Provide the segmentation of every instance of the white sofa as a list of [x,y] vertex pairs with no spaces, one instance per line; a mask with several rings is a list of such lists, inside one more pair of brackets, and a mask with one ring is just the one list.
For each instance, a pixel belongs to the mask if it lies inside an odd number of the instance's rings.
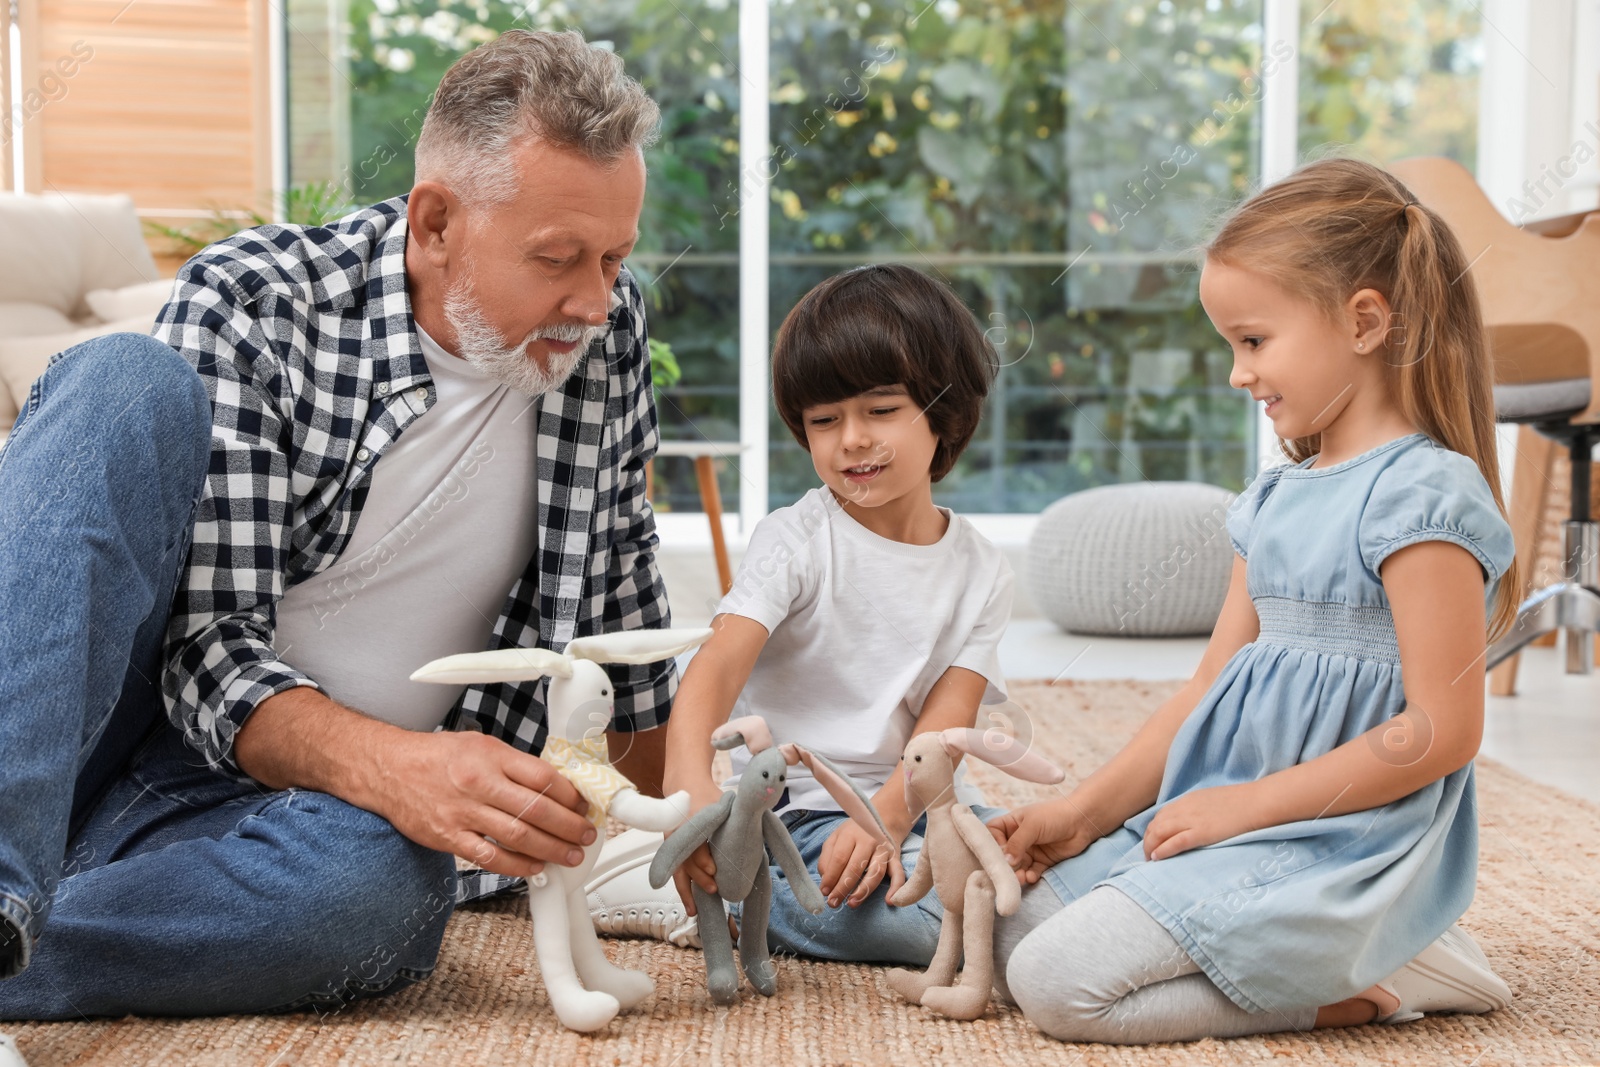
[[172,281],[161,279],[130,197],[77,194],[36,195],[0,193],[0,441],[8,432],[35,379],[42,373],[52,355],[99,334],[124,331],[149,332],[172,289]]

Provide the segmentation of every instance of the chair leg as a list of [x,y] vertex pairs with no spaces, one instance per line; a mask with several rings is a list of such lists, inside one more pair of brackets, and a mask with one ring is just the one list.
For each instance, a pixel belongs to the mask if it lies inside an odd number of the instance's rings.
[[732,588],[732,573],[723,531],[721,499],[712,455],[695,458],[696,472],[704,511],[709,521],[714,555],[721,588],[721,594],[725,596]]
[[[1600,587],[1600,562],[1596,558],[1596,553],[1600,548],[1600,525],[1593,521],[1569,521],[1564,524],[1565,572],[1566,584],[1574,584],[1588,591]],[[1593,673],[1594,661],[1592,642],[1595,627],[1573,626],[1569,622],[1566,626],[1566,673],[1587,675]],[[1582,620],[1581,612],[1573,616]]]
[[1568,631],[1569,673],[1589,673],[1582,664],[1589,664],[1592,671],[1592,656],[1582,654],[1592,651],[1591,636],[1600,632],[1600,596],[1593,590],[1572,582],[1565,582],[1540,590],[1524,602],[1513,629],[1491,646],[1487,653],[1486,666],[1491,669],[1519,651],[1540,635],[1562,629]]
[[[1527,598],[1532,588],[1532,575],[1538,558],[1542,526],[1550,491],[1555,487],[1554,468],[1560,453],[1555,442],[1524,425],[1518,429],[1510,511],[1517,559],[1523,582],[1519,595]],[[1514,693],[1519,656],[1515,652],[1490,665],[1490,692],[1498,696],[1509,696]]]

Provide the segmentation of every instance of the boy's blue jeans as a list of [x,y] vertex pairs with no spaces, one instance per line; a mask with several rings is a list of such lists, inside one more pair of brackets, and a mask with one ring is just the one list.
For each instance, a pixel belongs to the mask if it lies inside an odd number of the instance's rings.
[[160,692],[161,645],[210,458],[211,409],[199,377],[168,345],[140,335],[119,333],[63,352],[36,383],[0,460],[0,979],[0,1019],[58,1019],[131,1013],[179,1015],[337,1008],[354,999],[395,991],[431,974],[455,892],[454,860],[408,841],[383,819],[320,792],[275,791],[210,770],[167,721]]
[[[768,927],[768,942],[771,950],[827,960],[882,963],[926,968],[935,953],[944,910],[932,888],[918,903],[896,908],[887,904],[887,878],[855,909],[844,903],[814,916],[800,907],[780,866],[769,867],[773,882],[773,898]],[[781,815],[813,879],[821,883],[818,867],[824,843],[847,819],[841,812],[791,809]],[[903,843],[900,857],[908,875],[920,856],[926,817],[920,817]],[[1004,813],[1005,809],[974,804],[971,809],[983,822]]]

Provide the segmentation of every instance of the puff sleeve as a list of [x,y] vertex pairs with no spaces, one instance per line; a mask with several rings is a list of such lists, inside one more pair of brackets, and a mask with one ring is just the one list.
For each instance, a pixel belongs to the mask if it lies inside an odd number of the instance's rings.
[[1476,557],[1485,574],[1486,583],[1491,589],[1512,562],[1515,550],[1511,530],[1475,463],[1468,456],[1437,446],[1417,450],[1378,476],[1361,516],[1358,538],[1362,561],[1375,580],[1381,581],[1380,568],[1387,557],[1407,546],[1426,541],[1442,541],[1458,545]]
[[1226,526],[1233,549],[1242,558],[1248,560],[1250,540],[1255,519],[1260,509],[1278,482],[1284,467],[1276,466],[1262,470],[1245,490],[1236,497],[1229,507],[1226,517]]

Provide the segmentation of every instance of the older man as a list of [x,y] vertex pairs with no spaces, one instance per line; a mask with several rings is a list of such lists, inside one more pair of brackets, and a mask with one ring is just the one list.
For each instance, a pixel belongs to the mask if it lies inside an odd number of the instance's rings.
[[[642,301],[622,261],[634,245],[646,180],[641,150],[654,135],[659,112],[614,56],[570,35],[513,31],[461,59],[442,80],[420,135],[414,190],[322,228],[265,226],[212,246],[185,265],[153,339],[120,335],[67,350],[41,378],[0,461],[0,970],[0,1019],[336,1008],[357,997],[384,995],[429,975],[453,904],[578,856],[593,836],[578,793],[535,755],[544,741],[542,690],[534,684],[436,688],[407,682],[410,671],[438,655],[500,647],[561,647],[578,634],[669,625],[642,470],[657,445]],[[671,664],[611,668],[624,768],[649,785],[660,781],[660,735],[677,681]],[[455,855],[481,869],[457,878]]]

